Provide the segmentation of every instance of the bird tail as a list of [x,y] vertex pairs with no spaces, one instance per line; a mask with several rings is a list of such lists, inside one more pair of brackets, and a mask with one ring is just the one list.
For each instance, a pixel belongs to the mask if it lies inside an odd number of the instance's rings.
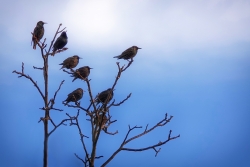
[[64,66],[62,62],[61,64],[58,65],[63,65],[59,70],[62,70],[60,69],[64,68]]
[[31,44],[31,46],[33,42],[33,49],[36,50],[36,46],[37,42],[36,43],[36,39],[32,34],[32,39]]
[[36,50],[36,43],[37,42],[33,41],[33,49]]
[[116,56],[112,57],[115,58],[120,59],[120,55]]

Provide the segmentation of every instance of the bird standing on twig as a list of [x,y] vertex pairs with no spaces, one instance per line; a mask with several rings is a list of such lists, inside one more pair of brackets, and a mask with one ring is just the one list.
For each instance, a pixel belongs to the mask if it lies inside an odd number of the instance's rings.
[[67,35],[65,31],[64,30],[61,34],[56,40],[53,46],[53,51],[52,56],[54,56],[55,52],[59,49],[61,49],[67,44],[68,40],[68,39]]
[[90,69],[93,69],[88,66],[83,66],[85,67],[82,67],[76,70],[72,75],[72,77],[73,77],[75,78],[71,81],[73,82],[78,78],[84,80],[88,77],[90,73]]
[[96,101],[98,105],[100,102],[107,104],[108,104],[113,97],[113,92],[111,88],[108,89],[102,92],[97,96],[95,101]]
[[39,21],[34,29],[32,37],[33,47],[34,51],[36,48],[36,46],[38,43],[42,38],[44,34],[44,29],[43,25],[46,24],[48,24],[42,21]]
[[79,61],[79,59],[82,59],[77,55],[73,55],[75,56],[69,57],[63,61],[64,62],[58,65],[62,65],[61,69],[64,68],[70,69],[74,68],[78,65]]
[[125,60],[132,59],[137,53],[138,49],[142,49],[136,46],[133,46],[129,48],[123,52],[121,53],[123,54],[114,57],[112,58],[125,59]]
[[63,101],[64,105],[66,105],[70,102],[76,102],[80,100],[82,98],[83,94],[83,89],[81,88],[79,88],[75,90],[69,94],[68,95],[67,99]]

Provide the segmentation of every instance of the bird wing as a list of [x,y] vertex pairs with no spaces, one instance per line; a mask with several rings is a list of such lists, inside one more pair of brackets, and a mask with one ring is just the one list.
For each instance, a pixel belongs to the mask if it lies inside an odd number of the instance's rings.
[[133,50],[130,48],[128,48],[128,49],[123,52],[122,51],[121,57],[123,58],[127,58],[127,59],[131,57],[133,54]]

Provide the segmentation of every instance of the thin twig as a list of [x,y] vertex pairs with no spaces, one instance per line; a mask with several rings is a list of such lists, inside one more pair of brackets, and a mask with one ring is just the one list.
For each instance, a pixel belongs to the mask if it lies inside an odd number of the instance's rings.
[[86,167],[87,166],[85,161],[81,158],[75,153],[73,154],[86,165],[84,166]]
[[77,126],[80,136],[80,138],[83,148],[85,152],[85,157],[89,163],[91,162],[89,156],[89,154],[87,150],[86,146],[84,142],[84,138],[83,140],[84,137],[90,138],[84,135],[83,134],[78,121],[78,117],[80,112],[80,109],[78,109],[77,115],[73,117],[71,117],[67,112],[66,115],[67,115],[72,119],[73,118],[76,122],[73,124]]
[[33,66],[34,70],[35,69],[43,70],[43,68],[41,68]]
[[62,125],[65,125],[64,122],[72,120],[70,119],[65,119],[61,121],[58,125],[55,125],[54,123],[50,118],[51,122],[53,122],[52,125],[53,123],[54,127],[48,134],[49,137],[56,129]]
[[24,64],[22,61],[22,72],[18,72],[15,70],[11,73],[15,73],[21,75],[17,77],[21,78],[19,77],[24,77],[28,79],[32,82],[39,92],[43,99],[44,101],[45,97],[37,84],[37,82],[36,82],[28,75],[24,74]]
[[120,102],[116,104],[113,103],[115,102],[111,103],[111,104],[108,108],[111,106],[119,106],[129,99],[131,97],[132,93],[130,93],[125,99]]
[[118,133],[118,130],[117,130],[114,132],[109,132],[106,130],[104,130],[105,133],[110,135],[114,135]]
[[[157,144],[155,144],[151,146],[146,147],[137,149],[129,148],[121,148],[121,150],[130,151],[144,151],[149,149],[153,149],[158,153],[159,151],[160,150],[156,151],[155,148],[161,146],[165,144],[171,140],[175,139],[181,136],[179,135],[172,137],[170,137],[172,131],[170,130],[168,139],[162,142],[160,142]],[[126,145],[126,142],[125,143]]]
[[166,125],[173,117],[174,116],[170,116],[170,118],[167,118],[167,114],[165,114],[165,118],[164,119],[160,121],[156,124],[152,128],[148,129],[148,124],[145,129],[142,133],[141,133],[128,139],[128,137],[131,131],[135,129],[142,128],[141,126],[135,126],[131,128],[129,124],[129,129],[123,141],[120,146],[101,166],[102,167],[106,166],[119,152],[123,150],[126,151],[144,151],[149,149],[153,149],[156,153],[155,155],[156,157],[160,150],[159,148],[157,151],[156,147],[158,147],[167,143],[168,141],[173,140],[179,137],[180,137],[180,135],[172,137],[171,138],[171,133],[172,131],[170,130],[167,140],[158,143],[147,147],[137,149],[129,148],[125,148],[124,146],[131,141],[144,135],[149,133],[156,128],[162,126]]
[[48,105],[51,104],[50,107],[50,109],[58,110],[59,111],[64,111],[60,109],[57,109],[53,107],[55,103],[55,101],[57,94],[61,88],[61,87],[65,80],[62,80],[57,90],[54,94],[53,98],[51,99],[50,100]]

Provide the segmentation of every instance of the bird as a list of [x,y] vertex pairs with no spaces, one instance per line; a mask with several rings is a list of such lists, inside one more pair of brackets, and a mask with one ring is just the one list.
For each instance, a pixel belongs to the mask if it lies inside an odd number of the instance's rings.
[[64,105],[66,105],[70,102],[75,102],[79,101],[82,97],[83,96],[83,92],[84,92],[82,88],[79,88],[73,91],[74,92],[69,93],[67,99],[63,101]]
[[82,59],[77,55],[73,55],[75,56],[69,57],[63,61],[64,62],[58,65],[62,65],[61,69],[64,68],[70,69],[74,68],[78,65],[79,61],[79,59]]
[[79,78],[80,79],[84,80],[88,77],[90,73],[90,69],[94,69],[92,68],[89,67],[89,66],[86,66],[82,67],[78,69],[73,73],[71,77],[73,77],[75,78],[71,81],[73,82],[77,79]]
[[123,52],[121,53],[122,54],[114,57],[112,58],[122,59],[126,60],[131,59],[137,54],[138,49],[142,49],[136,46],[133,46],[127,49]]
[[38,43],[42,38],[44,34],[44,29],[43,25],[46,24],[48,24],[42,21],[39,21],[34,29],[32,37],[33,47],[34,50],[36,50],[36,46]]
[[105,113],[101,114],[99,114],[99,115],[95,117],[94,123],[96,126],[97,122],[98,124],[101,128],[102,129],[106,128],[105,127],[106,122],[107,124],[108,119]]
[[61,34],[56,40],[53,46],[53,50],[52,57],[58,49],[62,49],[67,43],[68,42],[68,38],[66,33],[64,30]]
[[104,91],[99,94],[98,95],[95,100],[97,103],[98,104],[101,102],[107,104],[108,104],[113,97],[113,92],[111,88],[108,89]]

